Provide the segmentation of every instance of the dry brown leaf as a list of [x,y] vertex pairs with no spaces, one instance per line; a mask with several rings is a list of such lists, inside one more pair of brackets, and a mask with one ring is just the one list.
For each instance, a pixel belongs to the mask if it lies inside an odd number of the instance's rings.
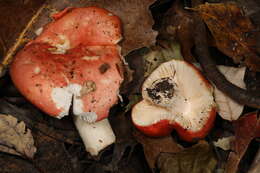
[[36,0],[38,1],[31,0],[27,0],[27,3],[23,3],[23,1],[22,0],[18,0],[16,1],[0,1],[0,25],[5,27],[0,27],[0,77],[3,76],[7,66],[11,61],[14,54],[19,47],[19,46],[25,42],[24,36],[26,28],[27,28],[31,25],[33,20],[33,16],[36,15],[37,17],[37,12],[42,4],[44,3],[44,0]]
[[17,122],[17,119],[10,115],[8,115],[0,114],[0,151],[22,156],[23,155],[29,158],[33,158],[34,155],[36,151],[36,147],[34,146],[34,142],[33,137],[30,130],[26,128],[24,122]]
[[151,169],[155,168],[155,165],[158,157],[160,153],[177,153],[181,151],[182,151],[183,148],[177,143],[175,142],[171,136],[169,136],[158,138],[154,138],[145,136],[141,133],[139,131],[135,131],[134,133],[134,137],[135,137],[137,141],[141,143],[143,147],[145,156],[149,166]]
[[2,153],[0,153],[0,172],[3,173],[41,173],[43,172],[39,172],[31,162],[28,162],[28,160],[22,159],[18,157],[13,157],[13,156]]
[[[233,121],[233,120],[237,120],[241,114],[243,110],[244,107],[245,106],[238,103],[216,88],[216,86],[214,86],[214,95],[216,103],[218,107],[218,112],[221,117],[226,120]],[[223,66],[218,66],[218,68],[222,74],[226,77],[227,80],[239,87],[245,89],[245,85],[244,81],[243,81],[246,69],[245,67],[239,68]]]
[[[78,162],[77,157],[74,157],[74,155],[69,155],[72,153],[69,153],[70,150],[65,148],[64,143],[60,142],[55,139],[49,137],[37,131],[35,132],[34,130],[35,142],[38,149],[37,154],[34,159],[34,164],[39,168],[40,168],[41,172],[48,173],[66,173],[79,172],[81,171],[77,171],[77,167],[79,164],[79,160]],[[84,148],[82,148],[82,150],[76,154],[78,157],[82,153],[84,153]],[[72,160],[75,160],[76,163],[73,163]],[[79,150],[74,150],[74,152],[78,151]]]
[[163,19],[162,26],[161,30],[160,28],[160,33],[164,39],[169,39],[169,38],[178,40],[180,42],[181,46],[181,51],[183,56],[185,60],[192,62],[194,62],[194,58],[192,55],[191,50],[194,45],[193,36],[193,30],[194,22],[191,14],[184,10],[180,0],[177,0],[169,10],[168,10]]
[[158,159],[158,166],[160,170],[160,173],[213,173],[217,163],[214,152],[213,151],[208,143],[204,141],[200,141],[199,143],[189,148],[186,148],[182,151],[178,153],[161,153]]
[[233,58],[234,62],[239,63],[244,63],[251,69],[256,71],[260,71],[260,58],[257,53],[256,49],[257,33],[259,33],[248,17],[245,16],[240,8],[236,4],[232,3],[216,3],[212,4],[206,3],[195,8],[206,23],[212,34],[215,39],[217,47],[224,53],[229,57]]
[[26,0],[29,2],[25,3],[22,3],[22,0],[18,0],[14,1],[0,1],[0,25],[5,27],[0,27],[0,60],[7,52],[7,51],[12,45],[15,41],[19,34],[28,22],[35,12],[44,1],[45,0]]
[[238,169],[239,163],[246,151],[252,139],[253,139],[258,136],[259,136],[259,130],[258,132],[260,121],[257,117],[257,113],[250,113],[248,114],[243,116],[233,123],[235,131],[235,138],[234,142],[231,146],[232,151],[229,155],[226,167],[226,173],[236,173]]

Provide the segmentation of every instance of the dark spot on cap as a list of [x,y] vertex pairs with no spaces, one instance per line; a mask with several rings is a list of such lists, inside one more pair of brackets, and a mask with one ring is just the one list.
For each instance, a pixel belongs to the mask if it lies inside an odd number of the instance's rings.
[[162,78],[154,82],[154,84],[151,88],[147,88],[146,90],[148,94],[149,97],[157,103],[160,103],[162,100],[161,96],[162,97],[163,95],[163,97],[171,99],[173,97],[174,89],[174,85],[171,83],[169,83],[170,78]]
[[99,68],[100,73],[103,74],[110,68],[110,65],[107,63],[103,63],[105,64],[102,64]]

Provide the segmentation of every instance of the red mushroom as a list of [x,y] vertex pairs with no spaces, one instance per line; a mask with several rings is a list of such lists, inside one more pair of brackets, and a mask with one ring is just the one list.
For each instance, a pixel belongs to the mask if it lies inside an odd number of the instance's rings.
[[[52,116],[59,118],[69,114],[70,107],[73,106],[73,114],[81,118],[75,118],[76,125],[82,136],[88,136],[89,130],[97,121],[103,121],[97,125],[99,131],[109,128],[111,129],[101,133],[102,136],[92,136],[91,140],[100,146],[85,146],[93,155],[97,155],[100,150],[115,141],[115,137],[111,128],[107,120],[103,120],[108,116],[110,108],[118,101],[118,94],[120,85],[123,79],[119,70],[121,62],[120,48],[117,44],[121,38],[120,20],[107,10],[95,7],[87,7],[85,8],[69,8],[55,15],[55,20],[44,27],[43,31],[37,38],[26,45],[16,56],[10,68],[10,74],[15,85],[26,98],[43,111]],[[82,119],[87,123],[76,123]],[[108,136],[112,137],[108,140],[103,140]],[[85,126],[83,132],[81,125]],[[88,143],[84,137],[83,142]]]
[[135,105],[132,111],[132,121],[139,130],[150,136],[162,136],[170,134],[174,128],[181,138],[187,141],[191,141],[197,138],[201,138],[205,137],[213,125],[216,112],[216,108],[213,96],[213,89],[207,80],[202,75],[196,67],[182,60],[172,60],[162,64],[147,78],[142,87],[142,95],[144,100]]

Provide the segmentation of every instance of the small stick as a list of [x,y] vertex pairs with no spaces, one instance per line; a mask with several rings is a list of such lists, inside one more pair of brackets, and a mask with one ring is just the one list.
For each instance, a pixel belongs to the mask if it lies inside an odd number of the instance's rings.
[[194,13],[195,17],[194,16],[195,24],[195,37],[194,35],[195,43],[195,49],[198,56],[197,58],[201,65],[208,79],[212,81],[220,91],[224,92],[225,94],[234,100],[242,104],[244,104],[248,106],[256,108],[260,108],[260,97],[255,95],[251,92],[238,87],[228,81],[223,74],[219,72],[217,68],[215,63],[210,56],[210,55],[207,44],[206,28],[204,23],[200,17],[200,16]]

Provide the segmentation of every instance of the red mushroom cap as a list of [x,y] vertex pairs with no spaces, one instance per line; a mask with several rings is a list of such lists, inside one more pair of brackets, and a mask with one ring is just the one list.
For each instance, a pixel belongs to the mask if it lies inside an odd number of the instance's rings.
[[48,24],[44,27],[44,31],[38,36],[34,42],[44,42],[57,47],[57,45],[62,45],[69,47],[68,49],[73,48],[83,43],[85,45],[113,45],[118,43],[122,39],[121,32],[121,23],[119,18],[108,11],[104,9],[96,7],[86,7],[84,8],[68,8],[54,15],[54,21]]
[[135,105],[132,111],[132,118],[133,122],[138,129],[147,135],[155,137],[169,135],[174,128],[181,138],[187,141],[191,141],[197,138],[201,138],[205,137],[213,125],[216,113],[216,108],[213,96],[213,90],[210,84],[194,66],[184,61],[176,60],[172,60],[161,65],[147,78],[143,85],[142,93],[144,100]]
[[[112,105],[116,103],[118,99],[118,93],[120,85],[123,79],[119,70],[121,62],[120,49],[116,44],[120,39],[121,35],[120,22],[118,18],[106,10],[94,7],[71,9],[64,12],[46,27],[42,34],[35,40],[26,45],[16,56],[10,68],[10,74],[15,85],[26,98],[43,111],[50,115],[60,118],[68,114],[69,110],[73,102],[73,112],[89,122],[94,122],[106,118]],[[60,38],[64,39],[62,43]],[[77,29],[75,27],[77,22]]]

